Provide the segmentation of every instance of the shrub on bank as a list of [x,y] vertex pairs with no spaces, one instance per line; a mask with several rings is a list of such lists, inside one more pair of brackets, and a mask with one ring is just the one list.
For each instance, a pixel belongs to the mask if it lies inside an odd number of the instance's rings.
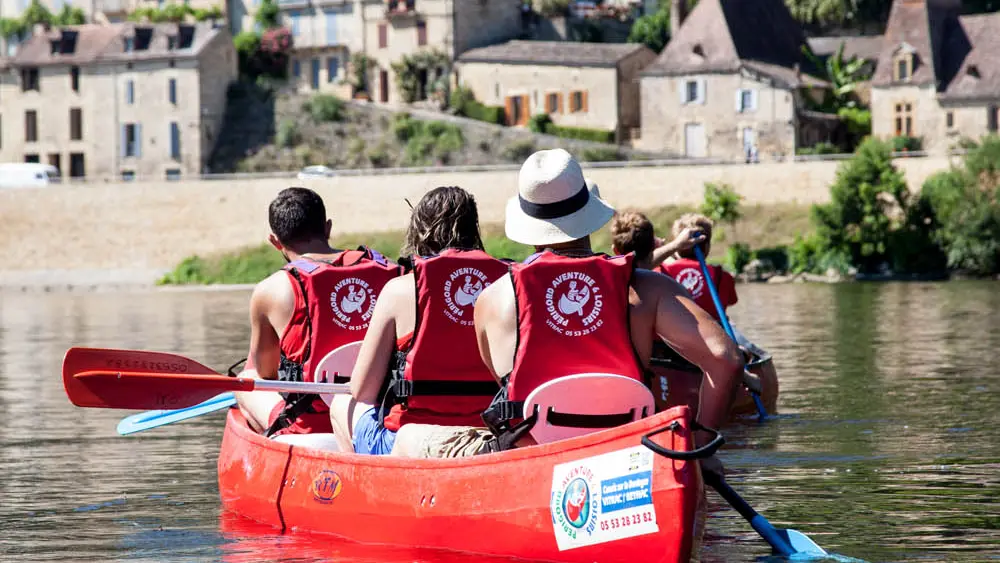
[[305,108],[315,122],[319,123],[328,122],[336,122],[343,121],[346,115],[344,102],[335,96],[327,94],[314,94],[308,101]]
[[549,123],[545,129],[545,133],[555,136],[566,138],[610,144],[615,142],[615,132],[606,130],[595,129],[576,127],[564,127]]
[[505,121],[505,113],[504,108],[495,106],[487,106],[477,101],[470,89],[463,87],[459,87],[453,90],[449,98],[449,106],[458,115],[489,123],[502,125]]

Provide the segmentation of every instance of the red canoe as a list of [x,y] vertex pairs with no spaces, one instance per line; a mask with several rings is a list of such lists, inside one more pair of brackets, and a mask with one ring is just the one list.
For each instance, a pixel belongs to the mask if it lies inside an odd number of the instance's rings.
[[329,533],[355,542],[417,548],[430,548],[544,561],[589,563],[688,562],[695,547],[703,488],[697,462],[666,457],[664,451],[675,457],[691,456],[690,408],[680,406],[628,425],[546,445],[460,459],[416,459],[336,453],[275,442],[254,433],[236,408],[229,412],[218,464],[220,492],[225,509],[281,530]]

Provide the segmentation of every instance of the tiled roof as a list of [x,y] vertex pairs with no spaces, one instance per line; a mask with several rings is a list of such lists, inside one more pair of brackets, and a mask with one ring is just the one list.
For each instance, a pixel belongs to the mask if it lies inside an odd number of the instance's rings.
[[461,55],[458,60],[464,63],[478,62],[500,64],[527,64],[583,67],[587,66],[606,67],[615,67],[623,59],[639,51],[648,50],[644,45],[628,43],[592,43],[549,41],[532,41],[514,40],[506,43],[470,50]]
[[742,62],[742,67],[751,72],[760,74],[774,80],[786,88],[797,88],[805,86],[818,87],[829,87],[830,83],[799,71],[793,68],[773,64],[747,60]]
[[843,44],[844,54],[845,59],[858,58],[864,60],[873,61],[878,59],[882,49],[883,36],[854,36],[820,37],[808,38],[808,43],[814,54],[820,57],[834,56]]
[[942,89],[942,97],[955,100],[966,99],[1000,99],[1000,19],[1000,12],[995,13],[970,16],[963,16],[958,19],[960,29],[955,33],[951,33],[945,45],[944,67],[948,75],[948,82]]
[[876,87],[890,86],[893,82],[893,59],[900,49],[912,50],[916,56],[913,73],[908,82],[912,85],[936,84],[936,76],[927,7],[923,0],[896,0],[893,4],[890,14],[877,67],[871,84]]
[[[179,59],[199,56],[202,48],[218,34],[226,32],[206,22],[182,27],[176,24],[141,24],[128,22],[117,24],[89,24],[55,28],[43,34],[36,34],[20,45],[15,55],[10,61],[13,66],[41,66],[59,64],[84,64],[99,61],[122,61],[160,59]],[[53,40],[62,40],[61,52],[53,53]],[[126,37],[130,39],[136,49],[125,51]],[[171,49],[168,37],[172,35],[176,37],[181,34]],[[183,39],[190,32],[190,40]]]
[[[805,41],[803,33],[782,0],[701,0],[656,61],[644,70],[643,75],[679,75],[724,72],[736,72],[743,68],[764,74],[792,87],[804,84],[803,80],[796,68],[811,69],[801,51]],[[809,77],[810,81],[823,83]]]

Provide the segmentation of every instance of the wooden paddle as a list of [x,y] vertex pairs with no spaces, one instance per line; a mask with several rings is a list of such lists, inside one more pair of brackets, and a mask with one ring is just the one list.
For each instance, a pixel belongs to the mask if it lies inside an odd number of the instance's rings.
[[132,409],[178,409],[193,406],[226,391],[236,392],[263,391],[298,393],[334,394],[350,393],[349,385],[341,384],[289,382],[225,376],[193,360],[178,355],[160,352],[87,348],[71,348],[66,353],[63,364],[63,382],[67,394],[73,404],[82,407]]
[[704,481],[711,486],[742,516],[750,523],[753,528],[772,548],[778,554],[786,557],[797,556],[811,556],[820,557],[828,555],[826,551],[806,535],[793,529],[786,529],[776,528],[763,516],[758,513],[716,473],[709,471],[702,471]]
[[[705,257],[700,245],[695,245],[694,251],[713,302],[724,330],[734,343],[738,343],[734,330],[730,324],[712,279],[706,262]],[[761,422],[767,418],[767,413],[762,401],[758,393],[751,389],[750,391],[758,412]]]

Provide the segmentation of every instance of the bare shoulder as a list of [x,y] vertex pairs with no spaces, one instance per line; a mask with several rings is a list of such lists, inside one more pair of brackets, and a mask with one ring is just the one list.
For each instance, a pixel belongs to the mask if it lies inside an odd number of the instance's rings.
[[686,296],[686,290],[675,280],[669,276],[661,273],[647,270],[635,270],[634,287],[636,291],[643,300],[667,298],[682,296]]
[[261,307],[267,310],[280,306],[294,307],[294,294],[289,276],[285,271],[279,271],[272,274],[257,284],[254,289],[251,298],[251,307]]
[[415,280],[413,273],[410,273],[390,279],[385,285],[380,295],[392,296],[395,297],[414,294]]
[[489,306],[495,306],[504,302],[504,297],[513,293],[513,286],[511,277],[508,272],[495,281],[482,291],[477,301],[477,305],[481,302]]

